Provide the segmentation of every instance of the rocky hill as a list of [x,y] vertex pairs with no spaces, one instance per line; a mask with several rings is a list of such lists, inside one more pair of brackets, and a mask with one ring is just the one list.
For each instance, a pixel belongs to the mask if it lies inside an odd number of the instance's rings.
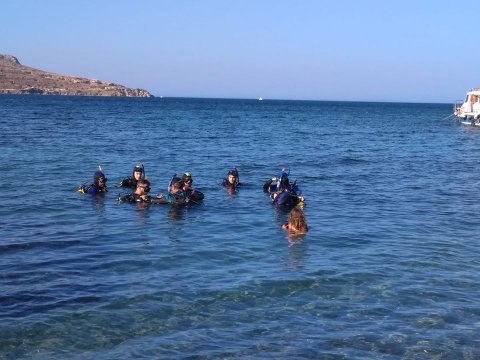
[[51,95],[68,95],[91,96],[116,96],[139,97],[153,97],[148,91],[141,89],[133,89],[120,85],[92,79],[63,75],[47,72],[21,65],[16,57],[8,55],[0,55],[0,94],[28,94]]

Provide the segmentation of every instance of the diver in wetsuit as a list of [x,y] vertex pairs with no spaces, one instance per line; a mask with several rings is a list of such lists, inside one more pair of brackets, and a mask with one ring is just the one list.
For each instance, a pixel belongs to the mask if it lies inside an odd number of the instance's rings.
[[[174,176],[168,187],[169,191],[167,195],[159,194],[157,197],[165,199],[172,205],[180,205],[197,204],[202,201],[204,197],[203,193],[199,191],[194,189],[190,189],[191,182],[186,183],[185,181],[179,178]],[[185,173],[183,177],[187,180],[191,179],[191,175],[189,173]]]
[[279,174],[278,177],[274,177],[268,180],[265,183],[263,187],[264,192],[269,193],[272,201],[273,205],[287,207],[292,207],[298,205],[304,204],[304,198],[302,197],[296,182],[290,183],[286,169],[287,168],[282,168],[282,170]]
[[142,179],[145,179],[145,171],[144,166],[145,165],[141,164],[140,165],[136,165],[133,170],[131,176],[128,176],[122,180],[118,186],[121,187],[126,187],[134,189],[137,187],[137,182]]
[[193,202],[196,203],[203,200],[205,195],[201,192],[197,190],[192,188],[193,183],[193,179],[190,173],[189,172],[185,172],[182,177],[182,180],[184,184],[183,186],[183,190],[185,193],[188,200]]
[[186,205],[190,201],[184,189],[185,184],[183,180],[175,176],[171,181],[169,188],[169,193],[166,195],[161,194],[157,195],[157,199],[162,199],[168,203],[175,205]]
[[137,185],[134,192],[130,194],[118,198],[118,203],[125,202],[135,203],[156,204],[167,204],[169,203],[165,198],[148,196],[150,189],[150,182],[146,179],[141,179],[137,181]]
[[290,189],[290,184],[286,168],[282,168],[277,177],[273,177],[265,182],[264,186],[263,187],[263,191],[266,192],[271,193],[281,191],[286,189]]
[[77,191],[84,194],[90,194],[94,195],[99,194],[103,194],[107,192],[108,191],[106,185],[107,179],[104,173],[100,170],[99,170],[94,173],[93,179],[93,183],[87,186],[88,185],[83,185],[78,188]]
[[227,177],[223,180],[222,184],[223,186],[233,190],[240,186],[238,170],[235,167],[232,171],[231,169],[227,174]]

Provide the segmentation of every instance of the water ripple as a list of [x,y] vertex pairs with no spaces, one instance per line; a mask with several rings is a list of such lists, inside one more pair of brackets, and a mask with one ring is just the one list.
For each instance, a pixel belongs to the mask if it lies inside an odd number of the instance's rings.
[[[70,359],[191,358],[263,359],[302,358],[345,359],[471,359],[480,358],[477,335],[480,318],[477,278],[480,268],[478,244],[480,196],[476,191],[479,141],[478,131],[459,127],[449,120],[434,122],[449,115],[450,105],[188,99],[135,99],[1,96],[0,103],[0,160],[2,203],[0,210],[0,285],[0,358]],[[195,186],[206,194],[204,205],[181,209],[164,206],[139,207],[115,202],[120,190],[113,186],[143,161],[154,193],[164,192],[172,175],[191,171]],[[272,207],[261,186],[283,166],[289,167],[291,180],[297,179],[306,198],[305,214],[311,231],[295,242],[280,229],[289,213]],[[100,163],[108,176],[111,192],[96,198],[75,193],[76,186],[89,181]],[[232,195],[219,185],[231,167],[238,166],[243,187]],[[23,185],[12,194],[11,188],[20,178]]]

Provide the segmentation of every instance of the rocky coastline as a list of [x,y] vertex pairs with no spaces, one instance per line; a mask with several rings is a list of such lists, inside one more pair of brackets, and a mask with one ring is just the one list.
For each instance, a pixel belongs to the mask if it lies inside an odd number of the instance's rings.
[[15,56],[7,55],[0,55],[0,94],[20,94],[53,95],[88,96],[109,96],[132,97],[152,97],[154,96],[144,89],[132,89],[118,84],[80,77],[64,75],[44,71],[22,65]]

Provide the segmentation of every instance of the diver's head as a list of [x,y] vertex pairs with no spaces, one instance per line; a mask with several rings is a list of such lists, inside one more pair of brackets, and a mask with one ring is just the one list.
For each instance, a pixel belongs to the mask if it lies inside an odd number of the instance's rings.
[[280,190],[289,190],[290,188],[290,183],[288,178],[286,175],[282,177],[280,181]]
[[102,171],[99,170],[95,172],[93,177],[94,185],[98,187],[99,188],[105,188],[106,186],[107,179]]
[[138,181],[145,178],[145,173],[143,164],[139,164],[141,165],[136,165],[133,170],[133,179],[136,181]]
[[236,184],[238,177],[238,172],[236,170],[232,170],[228,172],[227,177],[228,182],[233,185],[234,184]]
[[140,179],[137,183],[137,188],[136,186],[135,194],[140,195],[138,196],[147,195],[150,190],[150,182],[146,179]]
[[185,184],[185,182],[181,179],[176,177],[176,178],[173,179],[171,185],[171,192],[175,194],[176,193],[182,190]]
[[288,177],[287,170],[284,166],[278,176],[278,179],[280,187],[278,190],[283,190],[290,189],[290,183]]
[[193,183],[193,179],[190,172],[185,172],[182,177],[182,179],[181,179],[184,183],[185,188],[187,189],[191,187]]

